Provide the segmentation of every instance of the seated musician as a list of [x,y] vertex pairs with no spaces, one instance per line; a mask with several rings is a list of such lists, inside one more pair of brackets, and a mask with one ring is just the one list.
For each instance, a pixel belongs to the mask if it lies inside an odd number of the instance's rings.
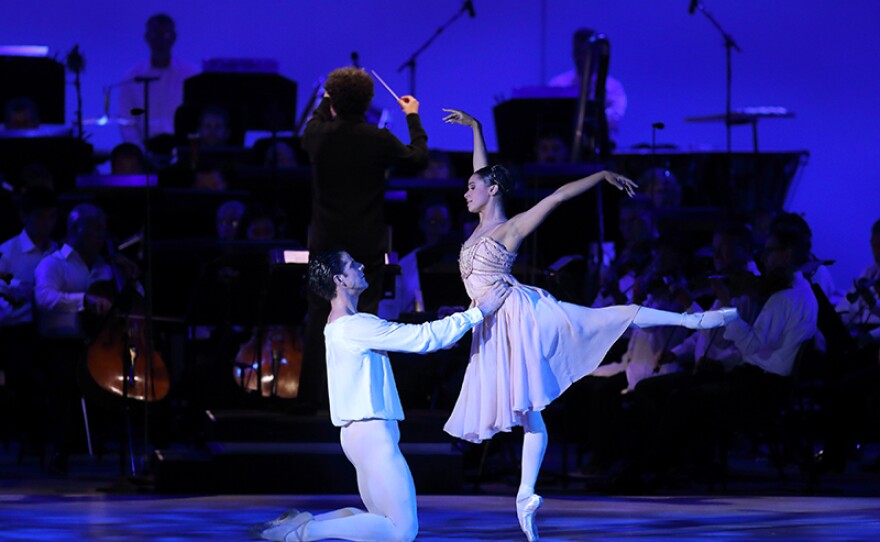
[[4,109],[4,126],[5,130],[29,130],[38,128],[40,124],[39,112],[37,106],[34,101],[26,97],[19,97],[8,101]]
[[110,158],[112,175],[141,175],[147,172],[147,161],[142,149],[134,143],[121,143],[112,149]]
[[[594,30],[587,28],[580,28],[573,34],[573,56],[574,68],[554,77],[548,82],[549,86],[571,89],[572,95],[576,96],[579,91],[587,56],[590,52],[591,44],[590,40],[595,34]],[[609,135],[612,142],[617,142],[618,127],[627,107],[627,98],[623,86],[620,81],[609,75],[606,79],[605,98],[605,111],[608,123]],[[594,61],[593,65],[595,70],[596,63]],[[594,72],[591,77],[596,77]]]
[[[880,315],[880,305],[876,302],[880,294],[880,219],[872,225],[870,239],[873,261],[854,282],[853,287],[837,307],[850,331],[855,338],[858,348],[828,360],[838,368],[839,376],[830,379],[825,402],[826,424],[824,428],[824,446],[817,458],[817,466],[820,471],[842,471],[856,449],[860,438],[876,435],[871,425],[872,417],[880,400]],[[876,471],[880,468],[880,455],[868,469]]]
[[400,313],[411,312],[421,312],[425,310],[422,294],[422,271],[426,268],[439,263],[456,263],[460,247],[461,239],[452,234],[450,213],[446,201],[438,200],[427,200],[423,205],[419,220],[419,226],[424,236],[425,243],[401,258],[399,263],[401,272],[395,279],[395,298],[380,302],[380,314],[383,318],[392,319],[398,318]]
[[880,281],[880,219],[873,224],[871,229],[870,244],[874,261],[866,267],[859,277],[853,281],[853,286],[836,307],[837,312],[841,313],[844,321],[850,329],[851,333],[858,337],[861,343],[880,343],[880,305],[876,302],[880,295],[878,285]]
[[[731,342],[743,360],[720,379],[714,379],[672,392],[663,405],[659,421],[654,427],[654,439],[643,457],[661,470],[682,458],[682,446],[700,445],[693,449],[706,449],[708,434],[703,430],[718,423],[719,417],[735,420],[774,415],[790,384],[795,359],[802,344],[817,334],[818,303],[809,283],[798,270],[810,257],[810,231],[805,221],[795,219],[792,213],[781,213],[773,222],[763,253],[764,275],[747,288],[739,307],[744,319],[728,325],[722,337]],[[729,288],[719,281],[714,284],[718,301],[723,306],[730,306],[732,298]],[[757,313],[753,320],[748,316]]]
[[[74,449],[76,431],[84,427],[79,401],[81,393],[77,385],[78,375],[86,350],[86,333],[81,317],[85,314],[99,316],[107,314],[112,305],[110,299],[89,292],[89,287],[100,281],[115,281],[113,268],[100,254],[105,245],[107,221],[104,211],[90,204],[79,204],[72,209],[67,220],[67,240],[61,248],[42,260],[35,270],[35,302],[39,317],[39,332],[46,348],[45,359],[47,380],[46,391],[49,426],[47,439],[49,447],[50,470],[58,474],[66,474],[68,457]],[[133,264],[125,260],[119,267],[124,275],[132,276],[137,273]]]
[[36,429],[40,426],[39,407],[34,400],[42,379],[39,368],[35,362],[36,334],[33,318],[33,308],[34,270],[42,259],[57,249],[57,244],[50,238],[57,219],[57,203],[54,193],[46,187],[37,186],[27,188],[22,197],[20,215],[24,228],[20,233],[0,245],[0,367],[5,377],[7,387],[13,392],[17,404],[15,420],[23,433],[28,435],[31,445],[37,446],[39,439]]

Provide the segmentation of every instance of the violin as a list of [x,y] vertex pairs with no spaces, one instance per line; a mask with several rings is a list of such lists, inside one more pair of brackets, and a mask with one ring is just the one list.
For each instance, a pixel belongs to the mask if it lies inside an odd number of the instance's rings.
[[256,326],[250,339],[242,344],[236,356],[233,371],[233,377],[238,386],[247,391],[258,391],[262,397],[296,398],[298,394],[302,364],[303,342],[300,330],[289,326]]
[[[0,292],[0,298],[8,303],[13,308],[18,308],[22,306],[26,303],[26,299],[17,299],[7,294]],[[12,283],[13,275],[10,273],[0,273],[0,281],[4,282],[8,285]]]
[[860,298],[864,301],[870,309],[877,305],[877,296],[880,295],[880,279],[873,279],[861,278],[853,281],[854,290],[846,294],[846,298],[849,303],[856,303]]

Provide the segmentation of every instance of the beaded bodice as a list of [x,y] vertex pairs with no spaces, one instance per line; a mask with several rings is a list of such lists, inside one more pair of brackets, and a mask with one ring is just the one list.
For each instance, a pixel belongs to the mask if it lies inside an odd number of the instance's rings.
[[501,274],[509,276],[513,264],[517,256],[515,252],[509,252],[502,243],[488,236],[483,236],[469,246],[462,246],[459,258],[459,266],[462,279],[467,283],[471,275],[485,275],[492,276]]

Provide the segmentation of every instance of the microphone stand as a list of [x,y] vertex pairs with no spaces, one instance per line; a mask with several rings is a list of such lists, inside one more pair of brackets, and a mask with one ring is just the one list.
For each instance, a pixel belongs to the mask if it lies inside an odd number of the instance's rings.
[[66,63],[68,70],[74,73],[74,85],[76,96],[76,101],[77,105],[76,116],[77,138],[84,141],[82,105],[81,76],[79,75],[85,70],[85,59],[79,51],[79,45],[75,45],[71,51],[67,56]]
[[135,115],[142,114],[144,119],[144,134],[143,143],[145,152],[148,156],[150,154],[148,146],[150,137],[150,116],[149,93],[149,84],[160,79],[155,76],[139,76],[134,78],[134,82],[143,84],[143,93],[144,101],[142,110],[134,109],[130,112]]
[[[574,138],[570,159],[571,163],[580,163],[584,157],[585,138],[584,131],[589,99],[591,95],[596,114],[592,116],[589,137],[589,157],[594,164],[606,164],[610,153],[605,106],[606,84],[610,55],[610,43],[604,34],[598,33],[590,37],[590,52],[587,56],[583,65],[578,100],[578,109],[574,129]],[[600,268],[604,260],[605,223],[603,189],[602,184],[595,186],[597,225],[597,239],[595,251],[590,250],[594,265],[587,270],[587,296],[590,303],[599,289]]]
[[427,41],[422,44],[405,62],[398,67],[397,72],[399,73],[408,68],[409,70],[409,91],[410,95],[415,95],[416,69],[416,58],[429,47],[437,37],[465,13],[469,11],[469,2],[465,2],[459,10],[446,22],[436,29],[433,35],[429,37]]
[[149,437],[149,399],[154,390],[155,383],[153,372],[154,350],[153,301],[152,260],[152,200],[153,196],[152,179],[157,179],[152,173],[148,173],[146,177],[145,196],[145,220],[143,246],[144,269],[143,273],[144,301],[145,362],[144,371],[145,398],[144,403],[144,463],[148,460],[147,451],[150,444]]
[[710,22],[719,32],[722,36],[724,41],[726,64],[726,93],[725,116],[726,138],[726,149],[728,160],[728,183],[732,190],[732,143],[731,131],[732,125],[731,106],[732,84],[732,49],[741,52],[740,48],[731,35],[727,33],[721,25],[705,7],[703,3],[699,2],[696,7]]
[[658,166],[656,155],[656,131],[664,129],[665,127],[664,123],[660,122],[656,122],[651,125],[652,130],[651,145],[651,150],[652,162],[655,172]]
[[[156,174],[146,173],[144,191],[145,197],[145,219],[143,243],[143,274],[144,306],[145,366],[144,382],[145,390],[144,413],[144,445],[145,451],[144,458],[146,458],[146,448],[149,443],[149,401],[153,379],[152,367],[154,354],[153,341],[154,337],[153,328],[152,240],[152,205],[151,201],[153,196],[152,187]],[[134,81],[143,85],[144,95],[144,110],[132,109],[132,115],[144,114],[144,149],[145,155],[152,163],[152,154],[148,146],[149,138],[149,84],[159,77],[145,77],[135,77]]]

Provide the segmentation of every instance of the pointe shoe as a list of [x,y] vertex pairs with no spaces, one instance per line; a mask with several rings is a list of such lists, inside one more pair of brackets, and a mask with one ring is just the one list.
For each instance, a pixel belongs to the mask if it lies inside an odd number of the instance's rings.
[[296,509],[292,509],[277,518],[251,527],[249,531],[252,537],[256,539],[260,539],[271,540],[281,542],[291,542],[300,541],[304,538],[302,530],[307,523],[313,520],[313,515],[307,512],[300,512]]
[[535,517],[537,511],[543,503],[542,497],[536,494],[532,495],[523,499],[517,499],[516,508],[517,506],[517,515],[521,529],[527,538],[528,542],[535,542],[539,540],[538,532],[535,522]]
[[687,314],[683,314],[681,325],[689,329],[702,330],[715,328],[725,326],[739,318],[738,312],[737,308],[724,308],[717,310],[712,310],[700,313]]
[[261,533],[265,530],[282,524],[288,522],[300,514],[299,510],[292,508],[275,519],[253,525],[249,529],[249,533],[252,538],[258,540],[262,539]]

